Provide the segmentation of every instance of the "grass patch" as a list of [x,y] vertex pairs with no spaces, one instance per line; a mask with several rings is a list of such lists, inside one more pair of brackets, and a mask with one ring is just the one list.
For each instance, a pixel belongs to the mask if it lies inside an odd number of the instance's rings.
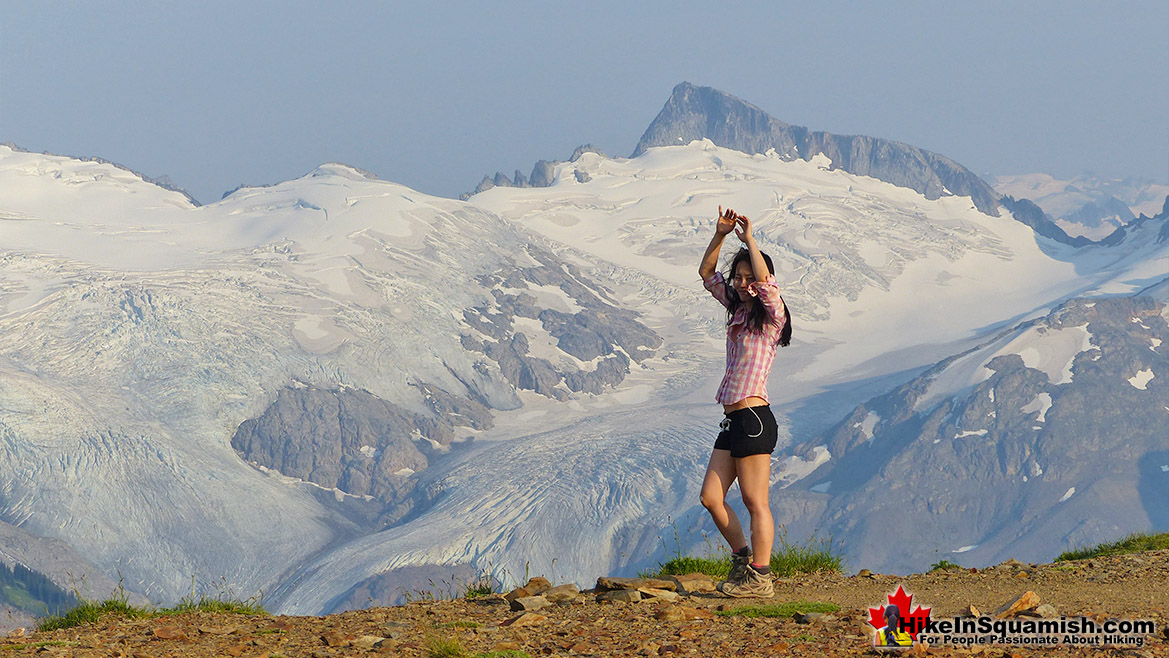
[[1154,550],[1169,549],[1169,533],[1133,533],[1115,542],[1099,544],[1093,547],[1082,548],[1064,552],[1055,559],[1055,562],[1087,559],[1091,558],[1140,552]]
[[813,573],[823,571],[839,573],[842,569],[842,556],[833,546],[830,538],[824,539],[810,538],[806,544],[792,544],[787,541],[786,532],[781,532],[779,536],[779,548],[773,554],[770,565],[772,573],[780,577],[784,577],[804,573]]
[[840,609],[838,605],[823,602],[793,601],[767,604],[742,606],[731,610],[715,611],[715,614],[723,616],[744,616],[753,618],[762,617],[784,618],[793,616],[797,612],[809,613],[813,612],[824,613],[836,612]]
[[162,608],[155,611],[156,616],[179,614],[190,612],[199,612],[248,615],[268,615],[258,598],[243,600],[224,598],[211,598],[202,596],[197,599],[185,599],[175,606],[167,608]]
[[[777,538],[778,546],[773,552],[769,566],[776,577],[784,577],[805,573],[814,573],[819,571],[840,572],[842,568],[842,556],[829,539],[810,538],[808,542],[802,544],[792,543],[787,540],[786,531],[781,528]],[[721,546],[704,557],[676,555],[665,563],[659,563],[658,571],[648,570],[639,573],[643,577],[662,577],[670,575],[682,575],[696,572],[705,574],[717,579],[725,579],[730,569],[730,550]]]
[[465,585],[463,594],[463,598],[470,600],[498,593],[500,587],[492,577],[486,574],[481,574],[477,579]]
[[426,658],[467,658],[467,651],[456,637],[447,639],[433,637],[427,640],[426,653]]
[[793,637],[792,640],[796,642],[816,642],[817,640],[814,636],[805,633]]
[[168,607],[138,606],[129,604],[125,591],[119,588],[110,598],[100,602],[81,599],[77,606],[63,614],[47,616],[38,621],[37,632],[43,632],[64,629],[97,622],[104,616],[113,615],[135,619],[161,617],[192,612],[203,612],[224,614],[267,615],[259,597],[243,600],[226,595],[214,597],[201,596],[185,598],[174,606]]
[[730,552],[724,550],[722,555],[711,557],[677,556],[664,563],[660,563],[657,574],[651,571],[643,572],[643,577],[661,577],[669,575],[682,575],[690,573],[702,573],[718,579],[724,579],[728,575],[730,566]]
[[54,640],[55,641],[46,641],[30,643],[20,644],[3,645],[0,649],[7,651],[14,651],[29,648],[58,647],[77,646],[79,642]]
[[40,620],[37,625],[37,632],[44,632],[74,627],[97,622],[104,615],[114,615],[131,618],[143,618],[153,616],[150,609],[129,604],[123,597],[114,597],[101,602],[84,600],[77,606],[62,615],[50,615]]
[[931,565],[930,570],[926,573],[932,573],[938,571],[950,571],[963,569],[962,566],[946,559],[944,559]]
[[532,658],[527,652],[512,650],[482,652],[470,654],[457,638],[444,639],[432,637],[427,642],[425,658]]

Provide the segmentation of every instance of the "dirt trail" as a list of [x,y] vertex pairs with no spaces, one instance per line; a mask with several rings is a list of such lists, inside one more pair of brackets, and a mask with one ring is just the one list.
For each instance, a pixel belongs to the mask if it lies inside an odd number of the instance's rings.
[[966,570],[904,577],[822,575],[778,580],[775,601],[809,600],[836,603],[841,610],[806,624],[790,618],[754,618],[718,615],[716,610],[761,603],[757,600],[731,600],[715,595],[691,595],[676,602],[600,603],[589,593],[570,604],[549,606],[520,619],[502,598],[414,603],[403,606],[355,611],[322,617],[250,617],[201,613],[144,620],[105,619],[96,625],[0,640],[0,656],[161,658],[167,656],[251,656],[328,658],[344,656],[428,656],[428,642],[457,640],[470,656],[489,651],[521,651],[533,656],[830,656],[877,655],[869,645],[868,607],[880,605],[900,585],[914,595],[914,605],[932,606],[935,618],[956,615],[972,604],[986,613],[1029,589],[1064,616],[1153,619],[1158,629],[1140,648],[990,648],[915,647],[908,655],[953,656],[1169,656],[1169,550],[1064,564],[1038,565],[1008,563],[973,573]]

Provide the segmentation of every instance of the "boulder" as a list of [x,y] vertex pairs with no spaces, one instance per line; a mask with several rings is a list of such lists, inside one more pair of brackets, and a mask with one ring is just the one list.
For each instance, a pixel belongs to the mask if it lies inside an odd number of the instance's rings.
[[580,595],[580,591],[575,584],[570,583],[550,588],[540,594],[552,603],[567,603],[577,599]]
[[639,602],[641,599],[641,594],[636,590],[617,589],[601,592],[597,597],[597,602]]
[[518,597],[510,602],[511,611],[533,611],[551,605],[550,601],[544,597],[538,595],[536,596]]
[[597,589],[604,590],[636,590],[643,587],[647,587],[675,591],[676,585],[673,581],[660,579],[648,578],[632,578],[600,577],[597,581]]
[[675,591],[684,594],[691,594],[703,592],[712,592],[716,591],[717,581],[708,575],[701,573],[692,573],[683,575],[666,577],[675,584]]
[[544,622],[548,618],[534,612],[524,612],[524,613],[500,623],[501,626],[509,626],[520,627],[534,625]]
[[1040,598],[1035,592],[1028,590],[1011,601],[1004,604],[995,610],[994,616],[1001,618],[1005,618],[1015,616],[1024,611],[1033,609],[1039,606],[1040,602]]
[[504,599],[509,603],[510,603],[519,598],[535,596],[537,593],[525,587],[518,587],[504,595]]
[[529,579],[529,581],[523,586],[534,594],[539,594],[552,587],[551,581],[541,576],[537,576]]
[[642,587],[636,590],[641,596],[643,600],[650,599],[656,599],[670,602],[677,601],[680,597],[678,593],[668,590],[649,587]]

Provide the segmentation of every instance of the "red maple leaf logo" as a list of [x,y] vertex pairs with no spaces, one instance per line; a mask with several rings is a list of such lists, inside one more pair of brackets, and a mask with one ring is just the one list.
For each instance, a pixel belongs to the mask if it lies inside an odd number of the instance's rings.
[[[911,612],[910,607],[912,603],[912,595],[905,592],[900,584],[896,592],[887,596],[887,605],[897,605],[903,627],[916,642],[918,634],[929,620],[931,608],[919,606]],[[869,607],[870,616],[869,624],[878,629],[886,625],[884,614],[885,606]]]

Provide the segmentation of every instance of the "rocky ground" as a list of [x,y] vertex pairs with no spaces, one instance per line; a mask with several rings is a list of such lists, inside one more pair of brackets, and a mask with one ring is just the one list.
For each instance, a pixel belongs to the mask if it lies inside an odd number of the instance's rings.
[[[43,633],[10,636],[0,640],[0,655],[65,657],[266,656],[325,658],[345,656],[473,656],[490,651],[512,656],[811,656],[873,655],[868,608],[879,606],[900,585],[914,596],[913,605],[931,606],[935,619],[966,613],[970,605],[988,615],[1025,594],[1022,614],[1154,619],[1158,628],[1140,647],[1087,648],[913,647],[909,655],[982,656],[1169,656],[1169,550],[1040,566],[1010,562],[979,571],[960,570],[902,577],[862,573],[852,577],[824,574],[777,580],[774,600],[733,600],[705,590],[711,584],[700,577],[657,582],[599,579],[597,590],[577,593],[571,584],[548,589],[550,583],[534,578],[526,590],[468,600],[415,602],[408,605],[348,612],[322,617],[248,616],[200,613],[140,620],[107,618],[95,625]],[[787,615],[777,618],[726,614],[747,605],[812,600],[840,605],[840,610],[824,615]],[[445,641],[447,653],[435,653]]]

